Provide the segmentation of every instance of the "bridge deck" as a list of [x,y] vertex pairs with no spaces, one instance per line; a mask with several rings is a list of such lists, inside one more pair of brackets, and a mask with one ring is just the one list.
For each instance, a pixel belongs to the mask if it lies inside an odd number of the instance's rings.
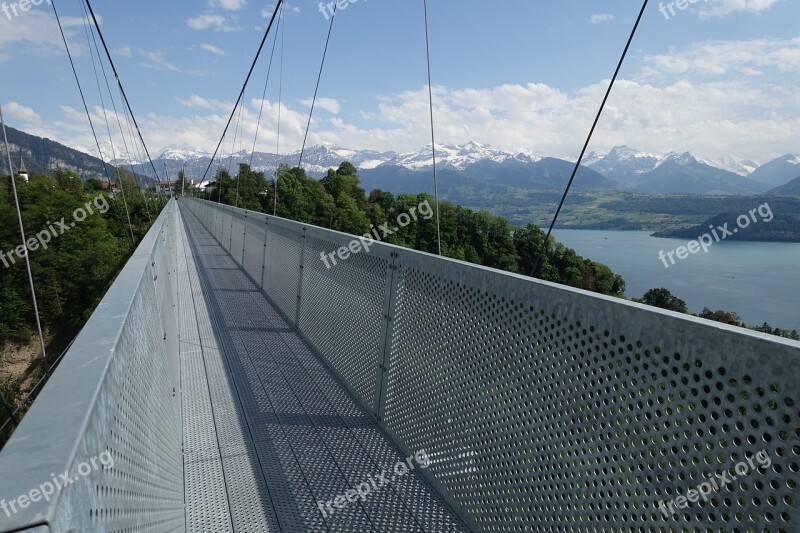
[[[196,218],[185,208],[181,211],[184,223],[178,245],[178,311],[179,315],[187,530],[194,532],[257,531],[340,531],[365,532],[464,531],[464,526],[415,471],[398,476],[394,468],[398,463],[409,464],[392,443],[331,374],[262,293]],[[372,478],[368,497],[349,502],[341,509],[331,504],[332,513],[320,509],[319,502],[331,501]]]

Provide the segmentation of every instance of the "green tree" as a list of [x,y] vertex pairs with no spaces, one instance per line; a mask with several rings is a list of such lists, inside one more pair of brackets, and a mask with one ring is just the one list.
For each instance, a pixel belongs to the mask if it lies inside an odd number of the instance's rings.
[[177,197],[184,194],[187,196],[193,196],[193,192],[191,182],[186,177],[185,171],[181,169],[178,173],[177,178],[173,187],[173,195]]
[[711,320],[722,323],[735,326],[743,327],[744,325],[741,319],[737,313],[720,310],[713,311],[708,308],[704,308],[702,312],[699,315],[700,318]]
[[670,291],[665,288],[655,288],[646,292],[644,296],[639,301],[644,304],[664,309],[681,313],[686,313],[688,309],[685,302],[672,294]]

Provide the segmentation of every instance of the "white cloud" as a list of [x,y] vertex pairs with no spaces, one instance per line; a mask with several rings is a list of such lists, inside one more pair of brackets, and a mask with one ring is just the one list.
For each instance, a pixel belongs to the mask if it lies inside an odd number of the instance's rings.
[[707,0],[707,6],[702,7],[699,13],[702,18],[727,16],[733,13],[743,12],[750,13],[758,13],[767,10],[783,0]]
[[115,50],[114,53],[117,56],[127,57],[130,58],[133,56],[131,47],[127,45],[125,45]]
[[[9,60],[13,56],[27,53],[44,56],[60,54],[64,53],[64,45],[55,19],[52,14],[42,10],[32,10],[10,21],[4,16],[0,16],[0,62]],[[88,50],[79,39],[73,39],[77,29],[84,24],[84,19],[80,17],[62,17],[61,21],[70,46],[71,53],[76,57],[80,57]]]
[[140,50],[139,53],[149,61],[144,65],[149,68],[153,68],[157,70],[161,70],[177,72],[181,72],[181,70],[175,65],[167,60],[164,53],[160,51],[155,51],[151,52]]
[[645,56],[646,67],[643,74],[650,76],[701,75],[725,75],[733,71],[745,71],[751,76],[761,69],[771,68],[783,73],[800,73],[800,37],[793,39],[760,39],[744,41],[710,41],[694,44],[682,49],[671,49],[668,53]]
[[[700,156],[724,154],[766,162],[783,153],[796,152],[800,139],[800,96],[789,87],[768,84],[749,78],[718,81],[677,81],[659,84],[625,79],[618,81],[596,132],[591,149],[606,150],[623,143],[651,152],[690,151]],[[525,150],[566,158],[578,153],[607,87],[607,79],[570,93],[541,83],[499,85],[488,89],[435,87],[434,100],[438,143],[462,143],[477,140],[514,153]],[[350,148],[404,151],[418,148],[429,143],[430,128],[426,86],[382,97],[376,109],[351,109],[353,115],[363,117],[357,123],[339,116],[328,118],[317,114],[310,131],[308,145],[326,142]],[[171,147],[213,151],[234,104],[194,95],[180,102],[181,106],[198,111],[188,116],[148,115],[140,118],[140,125],[152,152]],[[283,105],[281,113],[281,152],[292,152],[301,146],[308,116],[307,100],[299,110]],[[93,141],[82,112],[62,107],[65,119],[55,125],[59,130],[57,138],[71,146],[91,148]],[[277,103],[265,100],[257,150],[275,151],[277,126]],[[243,116],[244,139],[254,139],[261,100],[248,100]],[[335,109],[342,104],[330,101],[322,105]]]
[[31,108],[12,101],[4,105],[3,108],[4,112],[9,118],[14,119],[27,126],[38,125],[43,122],[42,118]]
[[[337,100],[329,98],[317,98],[315,106],[316,108],[325,110],[333,114],[339,114],[341,110],[341,105]],[[312,105],[312,99],[310,98],[301,101],[302,105],[309,107]]]
[[600,13],[592,15],[589,22],[592,24],[600,24],[614,20],[614,15],[607,13]]
[[[592,149],[603,150],[622,144],[653,152],[690,151],[699,156],[724,154],[765,162],[784,153],[795,152],[800,144],[800,93],[795,89],[800,71],[800,38],[738,41],[708,41],[641,57],[638,70],[633,65],[615,88],[597,130]],[[590,127],[609,82],[601,80],[570,91],[542,83],[508,84],[480,88],[436,86],[433,90],[438,143],[484,142],[511,152],[526,150],[567,158],[576,154]],[[427,86],[381,96],[374,104],[324,98],[318,99],[319,109],[329,112],[316,114],[310,131],[309,144],[328,142],[354,149],[409,150],[428,144],[430,132]],[[232,109],[233,101],[215,100],[201,93],[177,99],[182,107],[173,114],[137,116],[151,151],[171,147],[213,151]],[[71,146],[91,148],[93,141],[84,114],[72,108],[62,108],[63,119],[42,124],[35,110],[21,106],[8,111],[16,121],[29,122],[28,131],[49,136]],[[293,107],[281,106],[281,144],[283,153],[299,149],[303,139],[311,99],[301,99]],[[278,104],[265,100],[258,150],[275,150]],[[261,99],[247,100],[243,115],[244,138],[253,141]],[[140,52],[164,69],[176,68],[159,52]],[[94,108],[93,116],[103,116]]]
[[226,52],[222,49],[216,46],[209,44],[205,43],[201,43],[197,47],[212,54],[220,56],[227,56]]
[[246,5],[246,0],[216,0],[211,3],[225,10],[235,11],[239,10]]
[[[298,6],[294,5],[284,1],[283,8],[285,13],[300,13],[302,9]],[[275,5],[270,3],[266,8],[262,9],[261,14],[262,18],[271,18],[275,10]]]
[[236,25],[227,17],[223,15],[212,13],[204,13],[187,20],[187,26],[192,29],[197,30],[206,30],[211,29],[215,31],[228,32],[236,30]]
[[186,99],[176,98],[177,101],[184,107],[205,109],[212,110],[231,110],[233,107],[233,102],[228,102],[220,100],[210,100],[195,94]]

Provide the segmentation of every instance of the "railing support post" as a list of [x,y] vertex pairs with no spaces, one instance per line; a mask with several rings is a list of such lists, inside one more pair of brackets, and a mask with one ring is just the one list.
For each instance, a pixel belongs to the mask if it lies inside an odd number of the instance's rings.
[[304,226],[301,241],[300,262],[299,269],[299,277],[297,297],[297,304],[295,316],[295,327],[298,331],[300,328],[300,317],[302,298],[302,292],[304,273],[304,267],[305,251],[307,236],[307,231]]
[[376,392],[374,417],[379,424],[383,424],[390,366],[391,344],[396,307],[396,288],[398,281],[397,271],[398,267],[397,261],[399,256],[398,252],[392,252],[388,270],[384,311],[384,316],[381,335],[383,340],[376,371]]

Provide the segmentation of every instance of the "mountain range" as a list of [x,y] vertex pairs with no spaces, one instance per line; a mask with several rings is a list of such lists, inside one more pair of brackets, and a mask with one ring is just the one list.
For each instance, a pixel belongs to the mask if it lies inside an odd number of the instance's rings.
[[[620,145],[605,153],[592,152],[586,155],[573,184],[574,190],[597,191],[620,189],[653,194],[760,194],[799,195],[796,177],[800,176],[800,155],[787,154],[762,165],[752,161],[723,156],[712,159],[696,157],[689,153],[658,154],[639,151]],[[509,153],[475,141],[462,145],[436,145],[437,168],[441,186],[455,190],[466,188],[489,193],[495,187],[513,193],[514,189],[562,191],[574,168],[574,162],[530,151]],[[309,174],[319,176],[347,160],[359,168],[364,189],[380,188],[396,193],[432,190],[432,155],[430,147],[404,153],[367,150],[353,150],[326,144],[307,148],[303,155],[303,166]],[[12,128],[7,128],[15,166],[21,153],[29,170],[33,172],[50,172],[58,167],[73,170],[88,178],[104,178],[103,161],[47,139],[36,137]],[[188,178],[201,178],[210,164],[210,155],[202,152],[167,148],[153,161],[162,178],[175,179],[179,170],[185,168]],[[240,163],[252,163],[253,168],[271,174],[280,163],[295,167],[300,159],[300,151],[279,155],[262,152],[242,152],[217,158],[216,165],[234,168]],[[151,174],[149,164],[134,161],[132,165],[137,174]],[[112,165],[129,165],[129,160],[116,159]]]
[[[598,190],[621,189],[653,194],[764,194],[800,175],[800,156],[788,154],[762,165],[750,160],[738,160],[728,156],[712,159],[696,157],[688,152],[660,154],[641,152],[626,146],[618,146],[606,153],[591,152],[585,158],[574,183],[575,190]],[[506,187],[540,190],[560,190],[565,186],[574,167],[574,162],[546,156],[532,151],[508,153],[474,141],[463,145],[437,145],[437,170],[453,186],[460,180],[469,187],[480,183]],[[397,193],[424,190],[431,188],[432,155],[429,147],[406,153],[352,150],[332,145],[320,145],[306,149],[303,158],[303,166],[311,175],[320,175],[346,160],[358,167],[366,189],[379,188]],[[172,175],[184,164],[189,175],[202,175],[208,166],[209,156],[203,153],[174,150],[167,150],[158,157],[158,168],[165,166]],[[254,169],[272,172],[280,164],[296,166],[300,157],[300,152],[279,155],[256,152],[252,160]],[[244,152],[221,159],[223,166],[233,167],[240,162],[250,162],[251,153]]]

